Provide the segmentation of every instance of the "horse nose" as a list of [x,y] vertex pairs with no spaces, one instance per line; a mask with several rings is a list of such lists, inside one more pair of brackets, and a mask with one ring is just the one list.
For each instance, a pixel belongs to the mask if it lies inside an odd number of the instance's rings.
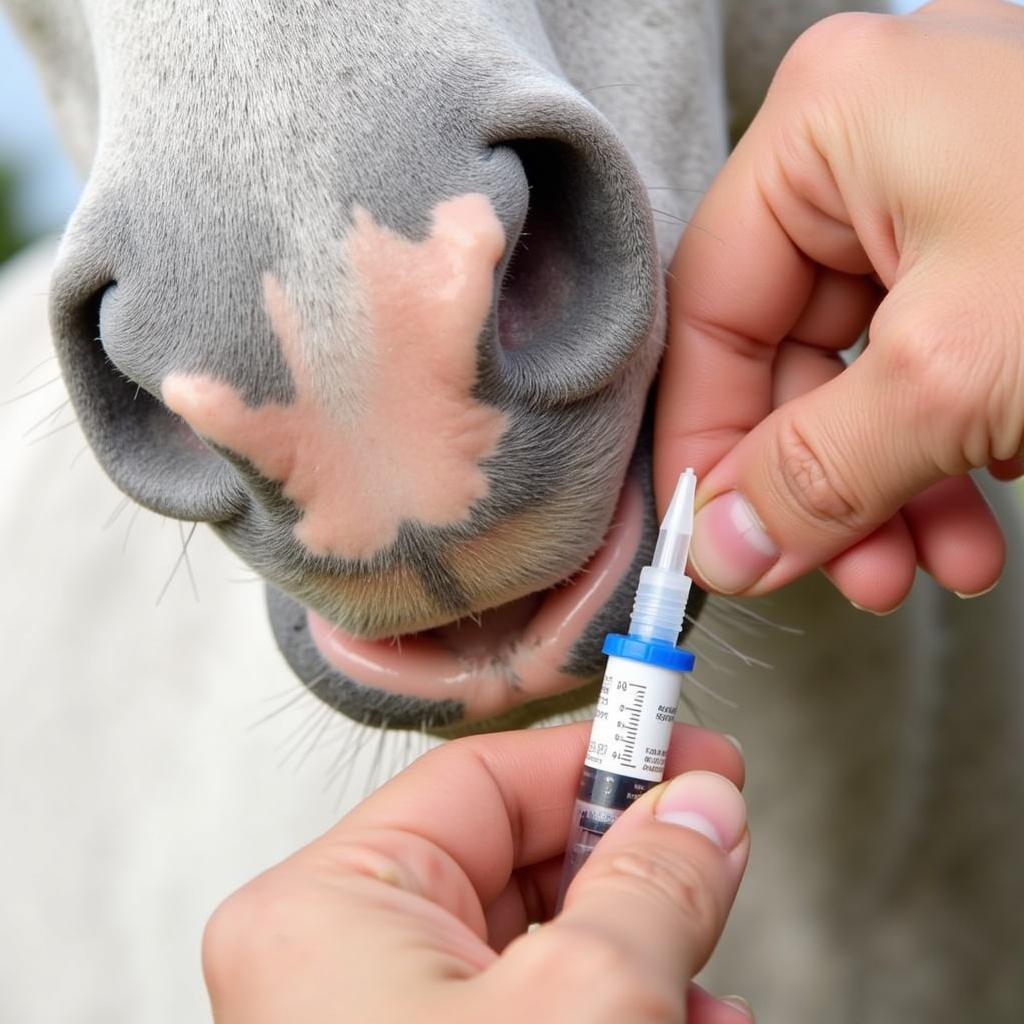
[[472,505],[488,495],[488,482],[480,463],[494,453],[506,426],[506,413],[479,400],[475,393],[478,338],[490,313],[495,272],[505,250],[504,232],[489,200],[481,194],[470,194],[436,205],[429,234],[419,242],[402,238],[357,208],[345,244],[348,285],[360,314],[361,330],[346,358],[344,396],[316,373],[316,357],[284,286],[269,272],[264,279],[264,304],[282,349],[291,379],[292,401],[252,408],[234,386],[206,375],[171,374],[162,381],[163,401],[202,437],[244,458],[302,512],[294,535],[311,553],[364,560],[394,544],[402,521],[447,527],[467,521]]
[[[474,142],[442,155],[419,195],[389,196],[390,207],[354,175],[347,195],[334,207],[303,212],[310,239],[291,237],[297,216],[283,213],[267,195],[228,216],[202,180],[179,176],[194,192],[168,200],[149,189],[113,205],[104,189],[102,160],[66,240],[51,299],[56,342],[80,421],[101,462],[118,485],[139,502],[172,517],[218,522],[262,505],[287,522],[287,499],[301,510],[296,534],[313,552],[361,558],[395,535],[400,515],[436,526],[465,522],[468,508],[488,494],[482,466],[504,441],[516,416],[557,414],[614,385],[640,348],[650,351],[659,305],[653,230],[640,178],[610,128],[570,89],[520,99],[507,110],[488,108],[472,128]],[[369,493],[381,514],[374,526],[338,510],[358,506]]]

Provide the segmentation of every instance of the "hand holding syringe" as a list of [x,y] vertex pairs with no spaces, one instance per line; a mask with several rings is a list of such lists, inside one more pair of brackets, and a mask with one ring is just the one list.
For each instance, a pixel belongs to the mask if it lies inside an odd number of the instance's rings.
[[694,654],[676,647],[691,585],[685,571],[693,525],[696,476],[689,467],[681,476],[660,529],[652,564],[641,571],[628,635],[608,634],[602,650],[610,656],[598,702],[567,844],[559,901],[560,907],[568,885],[586,861],[598,841],[629,805],[663,779],[668,745],[677,710],[683,673],[693,669]]
[[[532,1022],[633,1020],[638,1006],[661,1006],[668,1017],[698,1024],[750,1024],[750,1012],[731,998],[717,999],[691,981],[719,937],[744,867],[748,849],[740,756],[723,738],[680,723],[668,770],[674,781],[628,813],[601,847],[565,910],[553,916],[552,860],[560,850],[584,735],[582,726],[514,731],[458,740],[421,758],[354,809],[336,827],[229,899],[206,929],[204,955],[216,1020],[252,1019],[254,1006],[267,1024],[333,1017],[340,1005],[360,1020],[527,1020]],[[662,778],[681,677],[694,658],[675,646],[690,584],[684,576],[695,479],[688,471],[666,518],[652,565],[643,573],[628,637],[610,637],[604,713],[595,724],[575,821],[565,877],[570,878],[621,810]],[[270,943],[252,921],[273,921]],[[540,915],[546,927],[522,933]],[[551,798],[537,800],[541,782]]]

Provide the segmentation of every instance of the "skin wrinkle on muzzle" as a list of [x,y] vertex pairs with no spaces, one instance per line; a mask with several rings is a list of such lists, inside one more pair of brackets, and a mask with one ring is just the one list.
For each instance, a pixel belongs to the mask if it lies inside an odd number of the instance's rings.
[[[699,190],[660,195],[657,226],[644,185],[682,172],[704,183],[725,151],[719,119],[667,141],[636,130],[637,97],[589,94],[579,72],[588,46],[610,55],[601,22],[573,5],[412,0],[378,20],[356,4],[253,5],[245,18],[211,7],[189,33],[175,31],[182,5],[127,5],[126,0],[88,0],[79,9],[95,48],[95,89],[102,126],[88,155],[89,182],[61,248],[52,297],[52,320],[62,365],[82,427],[107,472],[129,496],[164,515],[207,522],[282,598],[312,610],[341,634],[380,640],[424,632],[465,661],[471,620],[511,623],[494,637],[493,664],[531,628],[524,612],[550,588],[578,588],[580,570],[603,547],[627,476],[643,481],[642,549],[650,540],[649,432],[640,427],[664,332],[662,264]],[[599,671],[599,635],[624,625],[632,582],[626,573],[588,623],[575,620],[558,665],[557,686],[580,690]],[[717,65],[690,42],[678,87],[642,103],[675,117],[695,91],[713,96]],[[310,636],[271,613],[279,645],[310,687],[337,670],[305,647]],[[661,27],[636,17],[630,38],[646,52],[659,83],[681,52]],[[343,710],[359,721],[372,689],[353,671]],[[438,304],[458,260],[472,286]],[[515,671],[487,712],[518,703]],[[432,714],[389,714],[391,724],[419,725]],[[225,62],[231,63],[231,89],[216,84]],[[474,203],[475,228],[454,223]]]

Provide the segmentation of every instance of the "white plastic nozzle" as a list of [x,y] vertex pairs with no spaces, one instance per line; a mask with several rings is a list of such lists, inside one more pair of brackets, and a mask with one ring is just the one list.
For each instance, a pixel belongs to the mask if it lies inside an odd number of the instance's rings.
[[661,525],[651,567],[684,574],[693,527],[696,476],[692,468],[687,468],[680,478]]
[[685,570],[693,527],[695,494],[697,478],[692,468],[687,468],[680,477],[660,528],[652,563],[642,570],[631,617],[630,635],[676,644],[684,619],[691,581],[685,574]]

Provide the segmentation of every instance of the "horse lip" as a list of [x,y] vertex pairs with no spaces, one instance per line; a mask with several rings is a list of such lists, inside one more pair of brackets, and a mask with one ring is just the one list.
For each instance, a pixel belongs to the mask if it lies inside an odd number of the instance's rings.
[[430,701],[458,701],[467,721],[492,717],[517,706],[579,687],[582,679],[566,669],[573,649],[599,612],[616,593],[636,559],[644,534],[644,502],[639,481],[631,473],[623,488],[613,522],[603,545],[587,564],[565,584],[543,593],[535,613],[492,651],[455,651],[432,631],[385,640],[367,640],[343,632],[311,610],[305,611],[309,636],[322,662],[347,677],[379,691]]

